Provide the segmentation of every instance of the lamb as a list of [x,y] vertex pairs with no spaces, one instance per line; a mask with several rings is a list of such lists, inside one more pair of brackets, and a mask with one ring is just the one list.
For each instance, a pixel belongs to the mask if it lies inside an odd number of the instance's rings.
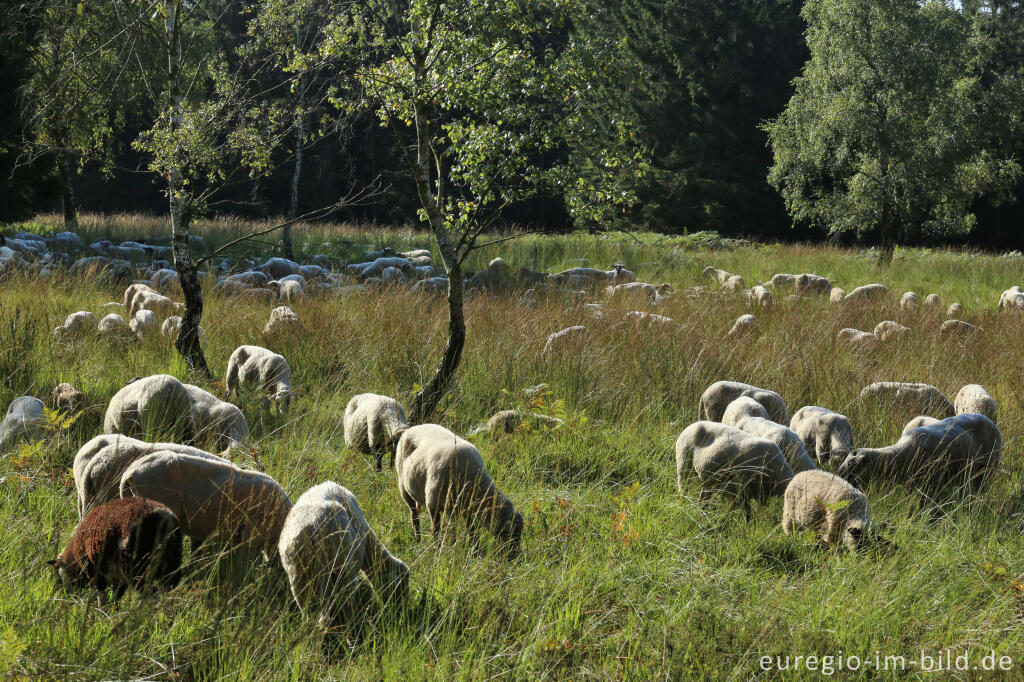
[[128,338],[131,334],[131,330],[121,315],[115,313],[111,313],[102,318],[99,322],[97,328],[98,333],[102,336],[117,338]]
[[981,385],[975,384],[968,384],[961,388],[954,399],[954,408],[957,414],[982,414],[991,420],[994,424],[998,424],[998,404],[992,396]]
[[886,320],[878,323],[874,329],[874,333],[881,342],[887,342],[891,339],[898,340],[904,337],[907,333],[911,331],[910,328],[900,324],[892,320]]
[[946,313],[946,317],[950,319],[958,319],[962,317],[964,312],[964,308],[959,302],[953,302],[949,307]]
[[170,436],[172,441],[187,442],[195,438],[196,431],[189,394],[180,381],[170,375],[160,374],[135,380],[118,391],[111,399],[104,418],[104,434],[119,433],[130,436],[145,434]]
[[56,411],[70,414],[74,414],[80,411],[84,406],[86,399],[84,394],[73,387],[71,384],[65,382],[57,385],[51,393],[51,403]]
[[834,287],[830,290],[830,294],[829,298],[831,303],[841,303],[844,301],[847,294],[845,290],[839,287]]
[[749,397],[743,396],[732,402],[726,410],[722,418],[722,424],[735,427],[751,435],[774,442],[781,450],[793,471],[797,473],[818,468],[809,456],[801,439],[796,433],[787,427],[771,421],[767,418],[767,413],[762,405]]
[[264,336],[269,336],[302,329],[302,324],[299,318],[289,306],[280,306],[273,309],[269,319],[263,330]]
[[80,518],[93,506],[118,497],[120,480],[125,470],[134,462],[146,455],[166,451],[206,458],[227,463],[227,460],[194,447],[168,442],[151,443],[118,434],[96,436],[83,445],[76,454],[72,468],[78,500],[77,506]]
[[277,542],[292,503],[286,493],[273,478],[260,472],[241,469],[230,463],[173,452],[163,451],[144,456],[130,465],[121,478],[119,495],[123,498],[133,496],[150,498],[167,505],[177,516],[183,533],[193,540],[193,547],[215,534],[231,536],[229,541],[252,549],[273,547]]
[[143,309],[139,309],[132,318],[129,327],[132,332],[138,340],[142,341],[154,337],[159,331],[156,315],[151,310]]
[[977,494],[984,490],[998,467],[1001,455],[1002,437],[998,427],[982,414],[961,414],[930,424],[908,430],[894,445],[875,449],[859,448],[849,455],[836,472],[855,484],[863,485],[875,480],[908,485],[918,490],[927,498],[934,499],[950,491],[961,496],[968,493]]
[[1002,292],[999,300],[998,307],[1001,310],[1014,310],[1018,312],[1024,312],[1024,290],[1018,285],[1016,285]]
[[215,448],[228,455],[244,444],[248,436],[247,422],[242,412],[236,405],[222,400],[201,388],[190,384],[183,384],[189,396],[192,407],[192,415],[196,429],[196,441],[201,442],[208,437],[213,440]]
[[229,396],[238,394],[240,387],[244,385],[252,385],[268,393],[270,402],[278,407],[283,414],[289,410],[292,391],[292,374],[286,359],[282,356],[259,346],[244,345],[237,348],[229,358],[227,373],[225,382]]
[[394,399],[387,396],[365,393],[352,397],[346,407],[344,419],[344,434],[346,446],[374,456],[377,472],[382,470],[383,455],[386,451],[391,454],[393,463],[395,449],[402,434],[410,427],[402,406]]
[[744,383],[729,381],[719,381],[710,385],[701,396],[699,406],[699,414],[701,419],[712,421],[720,421],[728,405],[739,397],[746,396],[751,397],[765,408],[771,420],[781,424],[789,424],[789,415],[784,401],[777,393]]
[[170,589],[179,584],[182,555],[182,537],[176,517],[166,506],[152,500],[134,497],[111,501],[90,511],[75,529],[68,545],[56,559],[46,562],[54,567],[58,584],[66,588],[96,588],[100,605],[107,602],[107,587],[113,588],[114,601],[121,598],[129,586],[141,591],[150,585]]
[[675,443],[677,483],[680,493],[691,468],[696,474],[701,486],[699,500],[706,500],[713,491],[740,499],[748,519],[750,514],[749,502],[751,498],[763,501],[772,496],[780,496],[795,475],[778,446],[771,441],[751,435],[737,428],[712,421],[698,421],[685,428]]
[[761,285],[756,285],[743,293],[748,305],[757,305],[765,307],[771,306],[773,302],[771,293],[768,289]]
[[911,311],[916,311],[920,304],[918,295],[912,291],[907,291],[902,296],[899,302],[899,305],[902,310]]
[[494,483],[478,450],[473,445],[441,426],[434,424],[423,424],[409,428],[401,437],[396,450],[395,461],[399,490],[409,509],[416,539],[420,537],[419,513],[425,508],[429,515],[435,540],[440,537],[442,516],[463,517],[473,538],[479,525],[485,526],[507,545],[509,558],[519,555],[524,522],[511,501]]
[[755,331],[758,327],[758,323],[755,317],[750,314],[744,314],[737,318],[733,326],[728,333],[728,337],[735,337],[747,334]]
[[955,413],[953,405],[936,387],[922,383],[891,382],[875,382],[862,390],[860,395],[861,399],[870,399],[876,402],[882,402],[891,407],[896,407],[902,411],[920,414],[933,414],[941,418],[952,417]]
[[96,330],[98,322],[96,316],[92,313],[88,311],[79,311],[69,314],[65,319],[63,324],[54,329],[53,334],[54,339],[58,340],[73,339],[79,339],[84,337]]
[[945,337],[971,337],[982,330],[981,328],[961,320],[951,319],[943,322],[940,327],[939,332],[940,336]]
[[589,335],[589,330],[584,326],[580,325],[576,325],[551,334],[547,338],[542,354],[547,355],[555,352],[559,352],[567,347],[580,345]]
[[850,328],[843,328],[837,334],[837,339],[848,343],[852,348],[862,351],[869,351],[874,349],[880,344],[880,339],[875,333],[862,331]]
[[786,536],[803,529],[821,530],[824,544],[829,547],[843,546],[855,552],[875,530],[866,496],[862,492],[840,477],[820,470],[812,470],[796,474],[784,493],[782,528]]
[[789,426],[802,440],[807,451],[813,453],[820,464],[827,464],[832,467],[838,466],[853,449],[853,430],[847,417],[819,406],[804,406],[795,412]]
[[44,405],[42,401],[30,396],[24,396],[15,399],[11,402],[4,418],[0,425],[0,455],[13,451],[18,444],[40,440],[46,436],[46,422],[43,411]]
[[811,273],[805,273],[798,276],[795,281],[796,291],[801,294],[824,294],[829,292],[832,288],[831,282],[827,278]]
[[884,299],[888,293],[888,289],[885,285],[876,283],[856,287],[842,299],[846,302],[878,302]]
[[335,623],[347,623],[352,616],[350,599],[360,586],[360,573],[364,574],[375,589],[402,600],[408,592],[409,567],[389,552],[368,524],[355,496],[347,489],[330,480],[311,488],[302,495],[288,513],[278,541],[278,551],[296,603],[308,619],[317,616],[320,627],[327,629]]

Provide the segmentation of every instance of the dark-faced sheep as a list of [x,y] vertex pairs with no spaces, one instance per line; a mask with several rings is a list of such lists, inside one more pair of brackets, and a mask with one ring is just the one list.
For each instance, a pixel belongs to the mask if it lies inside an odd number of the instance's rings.
[[784,495],[782,526],[784,533],[788,535],[796,531],[807,529],[821,531],[823,544],[830,547],[843,546],[854,552],[870,537],[875,527],[870,515],[867,498],[862,492],[837,475],[817,470],[798,473],[789,484]]

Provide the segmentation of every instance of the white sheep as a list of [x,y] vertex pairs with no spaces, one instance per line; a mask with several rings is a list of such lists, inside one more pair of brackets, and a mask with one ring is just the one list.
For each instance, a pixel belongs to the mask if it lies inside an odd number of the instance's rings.
[[225,459],[191,446],[167,442],[150,443],[119,434],[96,436],[81,447],[74,458],[72,470],[77,493],[79,517],[83,516],[90,507],[117,498],[122,475],[132,463],[145,456],[160,452],[173,452],[228,463]]
[[769,283],[774,288],[795,287],[796,283],[797,275],[786,273],[778,273],[773,275]]
[[869,351],[874,349],[879,345],[880,340],[876,334],[872,332],[867,332],[850,328],[843,328],[837,334],[837,340],[847,343],[856,350],[863,351]]
[[729,381],[719,381],[710,385],[701,396],[699,406],[699,414],[701,419],[712,421],[720,421],[728,405],[738,398],[744,396],[750,397],[765,407],[770,419],[781,424],[789,424],[789,415],[784,400],[777,393],[744,383]]
[[714,491],[738,498],[749,518],[749,500],[753,498],[763,501],[769,497],[781,495],[795,474],[778,446],[771,441],[751,435],[737,428],[712,421],[698,421],[685,428],[675,443],[677,483],[680,493],[691,469],[695,472],[701,485],[699,500],[705,500]]
[[739,429],[754,436],[774,442],[781,450],[790,466],[796,473],[818,468],[807,453],[803,442],[797,434],[786,426],[770,421],[767,417],[767,412],[761,404],[749,397],[743,396],[728,405],[722,418],[722,423]]
[[400,438],[409,425],[405,412],[399,402],[387,396],[369,393],[364,393],[352,397],[346,407],[344,418],[344,435],[346,446],[374,456],[377,471],[381,471],[384,452],[390,453],[393,461],[395,449]]
[[176,271],[172,269],[162,268],[153,273],[151,280],[152,288],[161,293],[180,293],[180,280]]
[[902,310],[911,311],[916,311],[919,307],[920,303],[918,295],[912,291],[907,291],[900,297],[899,305]]
[[0,454],[6,454],[14,450],[15,446],[23,442],[29,442],[42,439],[46,434],[46,420],[44,416],[44,403],[35,397],[23,396],[14,399],[10,404],[3,420],[0,424]]
[[849,455],[840,466],[836,473],[855,484],[862,485],[878,480],[907,485],[919,490],[926,498],[937,499],[940,495],[951,491],[960,495],[982,493],[998,468],[1001,454],[1002,436],[997,426],[982,414],[961,414],[933,423],[910,429],[892,446],[873,449],[859,448]]
[[389,552],[368,524],[355,496],[347,489],[331,481],[327,481],[311,488],[301,495],[288,513],[279,537],[278,550],[295,601],[307,618],[317,617],[320,626],[326,630],[335,624],[347,624],[352,618],[352,598],[361,586],[360,573],[364,574],[374,588],[388,596],[403,598],[408,591],[409,567]]
[[679,329],[683,326],[671,318],[663,315],[642,311],[630,311],[625,313],[623,318],[626,323],[645,324],[650,326],[657,325],[672,329]]
[[773,302],[771,293],[768,289],[761,285],[756,285],[750,289],[743,292],[748,305],[757,305],[765,307],[771,306]]
[[807,451],[814,454],[820,464],[827,464],[832,467],[838,466],[853,449],[853,429],[847,417],[819,406],[803,406],[794,414],[789,426],[802,440]]
[[152,338],[159,333],[159,329],[156,316],[151,310],[145,309],[140,309],[136,311],[129,324],[130,329],[137,339],[141,341]]
[[721,288],[730,291],[741,291],[746,287],[742,277],[714,267],[709,266],[704,269],[703,273],[712,278],[719,284]]
[[118,391],[111,399],[104,418],[104,434],[120,433],[131,436],[143,434],[158,434],[172,436],[172,441],[187,442],[195,438],[196,431],[189,394],[180,381],[171,375],[154,375],[135,380]]
[[122,498],[133,496],[149,498],[163,503],[173,511],[179,520],[182,531],[193,540],[193,547],[216,533],[228,535],[232,543],[267,549],[276,545],[292,503],[286,493],[274,479],[261,472],[240,469],[232,464],[186,454],[164,451],[144,456],[130,465],[121,478],[119,491]]
[[954,337],[969,338],[981,331],[980,327],[964,321],[955,319],[951,319],[943,322],[939,329],[940,336],[949,338]]
[[942,418],[953,416],[955,411],[952,403],[936,387],[922,383],[895,382],[876,382],[862,389],[860,397],[865,400],[869,399],[887,406],[896,408],[902,411],[920,414],[933,414]]
[[884,284],[871,284],[858,286],[843,297],[844,302],[878,302],[884,299],[888,293],[888,289]]
[[237,348],[229,358],[225,383],[229,396],[237,396],[241,386],[252,386],[267,393],[272,404],[276,404],[282,412],[288,412],[292,391],[292,374],[286,358],[263,347],[248,345],[244,345]]
[[241,410],[234,404],[221,400],[212,394],[197,386],[189,384],[183,384],[189,396],[192,407],[192,415],[195,425],[197,443],[209,439],[214,443],[214,447],[227,455],[242,446],[248,438],[247,422]]
[[829,299],[831,303],[842,303],[845,299],[846,295],[846,291],[839,287],[833,287],[830,291]]
[[1013,310],[1019,312],[1024,312],[1024,290],[1018,284],[1002,292],[999,300],[998,307],[1001,310]]
[[54,339],[58,340],[83,338],[97,329],[98,322],[96,317],[92,312],[86,311],[79,311],[69,314],[65,319],[63,324],[54,329],[53,334]]
[[993,423],[998,424],[998,404],[992,396],[981,385],[975,384],[968,384],[961,388],[954,399],[954,408],[957,414],[981,414],[989,418]]
[[812,470],[796,474],[786,489],[784,496],[782,526],[783,532],[787,535],[803,529],[821,530],[823,543],[831,548],[841,545],[854,552],[875,530],[866,496],[859,490],[837,475],[818,470]]
[[[163,323],[160,330],[161,336],[168,339],[175,340],[180,332],[182,321],[181,316],[169,316]],[[198,329],[198,333],[200,344],[205,346],[207,342],[205,330],[200,326]]]
[[279,280],[289,275],[300,273],[300,266],[295,262],[285,258],[277,257],[273,257],[264,262],[258,269],[270,278],[274,280]]
[[908,422],[901,432],[901,438],[909,433],[913,429],[923,426],[940,423],[942,420],[924,415],[920,415],[915,417]]
[[755,317],[750,314],[744,314],[737,318],[733,326],[728,333],[728,337],[735,337],[747,334],[755,331],[758,327],[758,323]]
[[273,309],[269,319],[263,330],[263,335],[268,336],[302,329],[302,324],[300,320],[293,310],[288,306],[280,306]]
[[168,297],[150,290],[144,290],[136,293],[126,310],[130,317],[134,317],[139,310],[151,310],[158,318],[164,318],[176,314],[182,314],[184,310],[184,304],[176,302]]
[[645,299],[652,303],[656,303],[663,299],[666,294],[672,290],[671,285],[664,283],[656,287],[648,283],[638,282],[630,282],[614,285],[609,285],[605,290],[606,296],[610,299],[633,298],[640,298]]
[[[278,300],[289,304],[297,302],[306,297],[302,283],[294,279],[283,279],[270,282],[268,286],[271,290],[276,292]],[[293,276],[298,278],[298,275]]]
[[131,331],[128,325],[120,314],[112,313],[102,318],[98,323],[97,330],[100,335],[113,338],[126,338],[131,335]]
[[897,340],[901,339],[911,331],[910,328],[892,320],[885,320],[877,324],[874,329],[874,333],[880,341],[887,342],[890,340]]
[[562,351],[567,348],[581,345],[585,339],[589,336],[589,330],[584,326],[580,325],[576,325],[551,334],[548,337],[541,353],[545,355]]
[[959,302],[953,302],[948,308],[946,313],[946,317],[950,319],[958,319],[962,317],[964,312],[964,308]]
[[494,483],[477,448],[443,427],[435,424],[423,424],[409,428],[400,438],[395,457],[398,486],[403,499],[409,507],[416,539],[420,537],[419,513],[425,509],[429,515],[435,540],[439,538],[442,516],[459,517],[465,520],[470,533],[474,538],[478,525],[488,528],[507,545],[510,558],[519,554],[524,520],[510,500]]
[[941,299],[938,295],[933,293],[926,296],[923,303],[924,306],[931,309],[936,310],[940,309],[942,304]]
[[829,293],[832,288],[831,282],[826,277],[811,273],[805,273],[798,276],[795,281],[796,291],[801,294],[822,294]]

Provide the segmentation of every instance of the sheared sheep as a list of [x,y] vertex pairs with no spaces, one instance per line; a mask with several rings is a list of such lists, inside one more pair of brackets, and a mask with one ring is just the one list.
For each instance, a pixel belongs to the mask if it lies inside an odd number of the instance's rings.
[[784,400],[777,393],[744,383],[729,381],[719,381],[710,385],[701,396],[699,406],[699,414],[701,419],[712,421],[720,421],[728,405],[739,397],[746,396],[750,397],[765,407],[770,419],[780,424],[789,424],[789,415]]
[[237,395],[241,386],[250,385],[269,394],[269,400],[279,408],[281,412],[287,412],[290,406],[292,391],[292,375],[287,360],[282,356],[259,346],[244,345],[237,348],[230,356],[225,383],[229,396]]
[[487,527],[508,546],[509,557],[519,555],[524,520],[510,500],[494,483],[478,450],[473,445],[441,426],[434,424],[422,424],[410,428],[402,435],[396,450],[395,461],[399,490],[409,509],[416,539],[420,537],[419,513],[425,508],[429,515],[435,540],[440,536],[442,516],[462,517],[475,541],[477,526]]
[[823,543],[829,547],[841,545],[854,552],[865,542],[875,529],[869,510],[868,500],[862,492],[837,475],[817,470],[796,473],[784,494],[782,528],[786,536],[803,529],[821,530]]
[[53,337],[58,340],[77,339],[83,338],[90,334],[95,333],[98,323],[96,316],[92,313],[88,311],[80,311],[70,314],[65,318],[64,323],[53,330]]
[[861,399],[869,399],[890,407],[895,407],[903,411],[918,414],[927,414],[944,418],[953,416],[955,412],[953,404],[936,387],[922,383],[893,382],[875,382],[862,390],[860,395]]
[[977,494],[984,490],[998,466],[1001,454],[1002,438],[998,427],[982,414],[961,414],[927,425],[908,430],[894,445],[873,449],[859,448],[849,455],[836,472],[856,485],[862,485],[878,480],[908,485],[920,491],[925,497],[933,499],[951,491],[960,495],[968,493]]
[[758,327],[758,323],[755,317],[750,314],[744,314],[737,318],[733,326],[728,333],[728,337],[737,337],[755,331]]
[[269,319],[263,330],[263,334],[267,336],[300,330],[302,329],[302,324],[299,318],[289,306],[280,306],[273,309]]
[[352,396],[346,407],[344,418],[344,434],[346,446],[374,456],[376,471],[381,471],[384,453],[389,453],[394,461],[394,454],[398,441],[409,425],[406,415],[400,403],[391,397],[369,393]]
[[789,427],[801,438],[807,451],[813,453],[820,464],[835,468],[853,450],[853,430],[847,417],[819,406],[804,406],[794,413]]
[[182,554],[182,537],[176,517],[166,506],[152,500],[133,497],[113,500],[91,510],[76,527],[68,545],[56,559],[46,562],[54,567],[58,584],[65,588],[96,588],[100,605],[107,603],[107,587],[112,588],[114,601],[119,600],[129,586],[141,591],[148,586],[158,586],[169,590],[179,583]]
[[786,426],[770,421],[767,417],[767,412],[761,404],[749,397],[743,396],[728,405],[722,418],[722,424],[735,427],[751,435],[774,442],[781,450],[791,468],[797,473],[818,468],[807,453],[803,442],[797,434]]
[[163,451],[144,456],[130,465],[121,478],[120,497],[138,496],[156,500],[168,506],[178,518],[182,532],[193,540],[193,547],[216,533],[229,535],[231,542],[254,548],[261,546],[265,549],[275,546],[292,504],[286,493],[273,478],[260,472],[240,469],[232,464],[180,453]]
[[580,346],[589,335],[589,332],[585,326],[580,325],[576,325],[551,334],[548,337],[541,353],[545,355],[556,352],[561,352],[566,348]]
[[885,342],[902,339],[905,335],[911,331],[909,327],[904,326],[893,320],[885,320],[877,324],[874,329],[874,333],[880,341]]
[[46,421],[43,410],[44,406],[42,400],[29,396],[22,396],[14,399],[10,404],[3,420],[0,424],[0,454],[5,454],[14,450],[18,444],[43,439],[46,434]]
[[706,500],[712,492],[719,492],[739,499],[749,519],[749,502],[751,498],[763,501],[772,496],[781,496],[795,474],[778,446],[771,441],[751,435],[737,428],[712,421],[698,421],[685,428],[675,443],[677,484],[681,493],[691,468],[695,473],[701,486],[699,500]]
[[248,437],[248,429],[246,420],[242,412],[236,405],[222,400],[201,388],[190,384],[184,384],[192,405],[192,414],[196,430],[196,440],[200,443],[208,439],[213,442],[216,449],[227,455],[243,445]]
[[850,328],[843,328],[837,334],[837,340],[843,341],[849,344],[852,348],[862,351],[869,351],[874,349],[879,345],[880,340],[876,334],[871,332],[867,332]]
[[360,573],[364,574],[374,588],[388,596],[403,599],[408,592],[409,572],[408,566],[390,553],[370,527],[354,495],[347,489],[330,480],[311,488],[301,495],[289,512],[278,540],[278,551],[296,603],[307,618],[317,617],[320,626],[326,630],[336,623],[345,624],[352,619],[351,600],[360,586]]
[[188,442],[195,438],[196,431],[189,394],[180,381],[169,375],[161,374],[138,379],[119,390],[110,400],[104,419],[104,434],[118,433],[130,436],[145,434],[171,436],[175,442]]
[[957,414],[981,414],[989,418],[994,424],[998,424],[998,404],[992,396],[981,385],[975,384],[968,384],[961,388],[954,399],[954,408]]

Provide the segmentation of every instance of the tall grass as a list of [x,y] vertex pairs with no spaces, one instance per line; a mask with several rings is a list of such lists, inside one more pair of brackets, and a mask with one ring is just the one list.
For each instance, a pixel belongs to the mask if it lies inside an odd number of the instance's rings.
[[[105,403],[130,377],[165,372],[220,390],[208,381],[188,376],[167,341],[124,345],[94,338],[71,346],[53,344],[48,333],[68,313],[120,299],[121,290],[84,279],[7,279],[0,286],[0,406],[25,393],[44,397],[57,382],[69,381],[87,394],[91,407],[66,435],[37,456],[0,459],[0,672],[30,679],[172,678],[181,679],[563,679],[792,679],[806,674],[761,671],[761,655],[898,655],[913,660],[947,647],[978,662],[991,650],[1013,657],[1015,676],[1024,664],[1024,576],[1020,450],[1024,411],[1020,396],[1024,358],[1021,318],[994,312],[1000,291],[1024,278],[1020,259],[955,252],[901,252],[891,268],[879,272],[869,254],[826,247],[749,245],[732,250],[701,250],[692,240],[652,236],[528,236],[477,253],[473,268],[500,254],[510,264],[554,271],[584,261],[601,267],[623,260],[645,281],[670,282],[679,293],[656,310],[680,322],[680,330],[620,324],[624,312],[646,305],[609,304],[603,324],[557,296],[530,306],[521,298],[470,297],[467,306],[468,342],[453,392],[436,420],[462,434],[500,408],[528,407],[565,418],[561,429],[475,437],[492,474],[525,516],[524,558],[507,564],[496,551],[476,558],[464,534],[453,528],[440,543],[416,542],[392,472],[375,473],[372,459],[345,449],[341,421],[346,402],[355,392],[374,391],[408,399],[432,374],[444,341],[445,303],[395,289],[342,297],[312,297],[294,306],[305,330],[267,340],[260,334],[270,309],[217,296],[207,285],[204,319],[210,366],[223,373],[230,351],[244,343],[264,344],[288,357],[299,393],[287,419],[262,413],[256,396],[242,398],[255,447],[241,462],[265,467],[294,498],[315,483],[331,478],[353,490],[383,542],[412,568],[412,599],[403,609],[370,608],[358,642],[348,647],[324,639],[294,606],[279,567],[198,559],[176,591],[146,599],[133,595],[100,610],[90,594],[54,592],[45,561],[55,555],[78,520],[69,470],[76,448],[100,430]],[[906,418],[859,401],[860,388],[876,380],[926,381],[952,396],[964,383],[983,383],[1000,403],[1004,449],[1001,470],[991,490],[979,500],[937,516],[921,508],[911,492],[879,485],[867,489],[874,513],[897,547],[854,555],[820,550],[811,536],[785,537],[780,530],[780,500],[756,508],[751,523],[723,501],[698,506],[695,486],[676,492],[673,441],[696,416],[699,393],[719,378],[746,381],[778,391],[791,407],[820,404],[849,415],[859,446],[894,443]],[[685,296],[709,263],[743,275],[749,284],[779,272],[818,272],[845,288],[880,280],[893,294],[888,305],[842,308],[822,300],[786,302],[750,312],[736,296]],[[298,231],[300,253],[353,257],[362,244],[430,247],[429,238],[412,230],[389,232],[366,226],[312,226]],[[985,330],[973,343],[939,338],[940,313],[904,314],[893,303],[908,288],[965,304],[967,319]],[[882,319],[897,319],[915,330],[905,341],[872,354],[856,354],[834,341],[840,327],[870,329]],[[89,237],[163,235],[166,226],[139,218],[85,218],[82,231]],[[573,324],[586,324],[593,334],[571,352],[542,356],[546,335]],[[759,317],[760,332],[742,341],[725,337],[735,317],[747,311]],[[226,221],[200,227],[213,245],[255,225]],[[547,383],[542,404],[524,397],[524,388]]]

